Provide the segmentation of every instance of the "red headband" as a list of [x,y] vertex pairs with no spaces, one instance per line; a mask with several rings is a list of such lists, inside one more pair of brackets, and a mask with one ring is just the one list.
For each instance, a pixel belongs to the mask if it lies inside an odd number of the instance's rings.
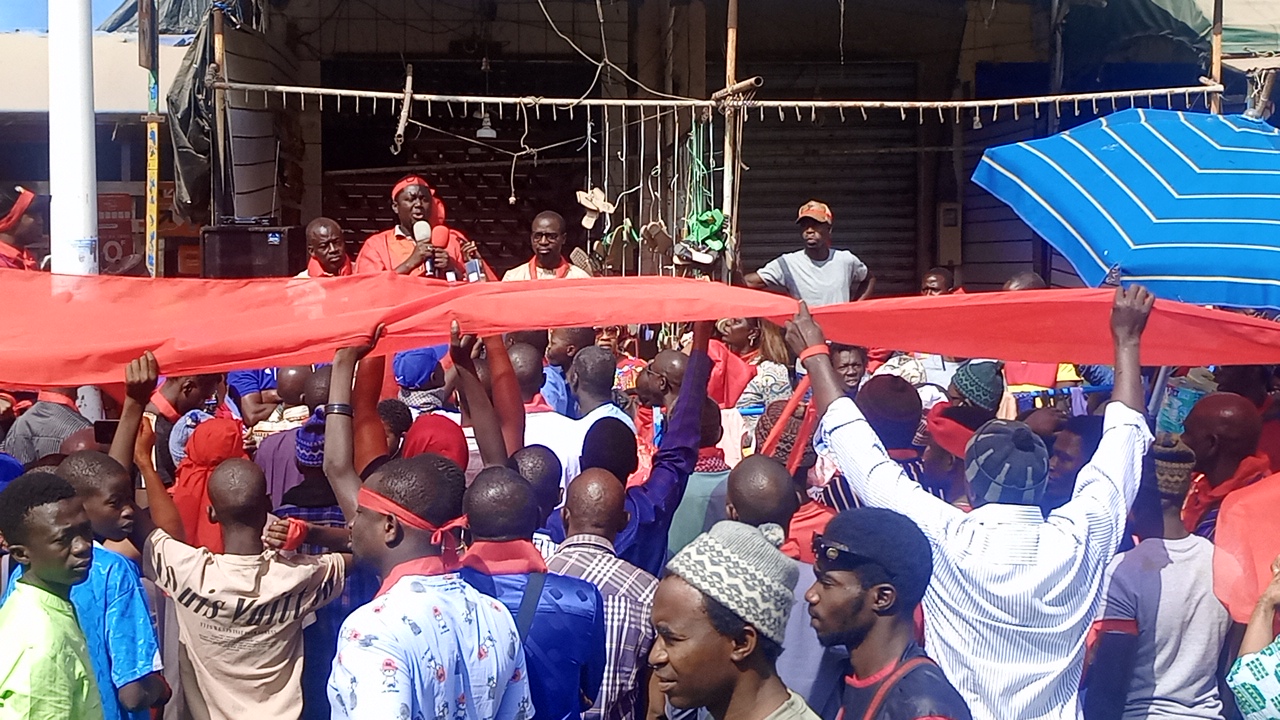
[[456,562],[457,548],[457,540],[449,531],[467,527],[468,520],[465,514],[437,527],[397,503],[363,486],[358,493],[358,505],[376,512],[392,516],[405,525],[431,534],[431,543],[441,546],[446,566],[451,567]]
[[946,409],[952,406],[948,403],[940,402],[932,407],[927,415],[926,424],[928,432],[932,440],[945,451],[961,459],[965,457],[967,446],[975,431],[971,430],[960,423],[946,417],[942,413]]
[[414,175],[410,175],[399,181],[393,188],[391,198],[394,201],[402,191],[411,186],[416,185],[424,186],[430,194],[430,185],[421,177]]
[[26,213],[36,196],[33,192],[21,187],[17,200],[10,210],[0,220],[0,232],[4,233],[8,233],[15,229],[22,218]]

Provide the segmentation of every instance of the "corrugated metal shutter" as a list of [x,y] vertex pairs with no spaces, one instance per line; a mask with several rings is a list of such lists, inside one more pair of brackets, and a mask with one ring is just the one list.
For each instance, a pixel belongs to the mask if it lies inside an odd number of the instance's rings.
[[[838,110],[819,111],[814,121],[808,111],[789,111],[782,120],[775,109],[763,115],[754,110],[745,124],[742,147],[743,170],[739,206],[743,264],[752,271],[780,254],[800,249],[801,242],[795,219],[798,207],[813,198],[829,204],[835,217],[834,247],[848,249],[860,257],[877,277],[877,295],[912,293],[916,289],[917,200],[918,188],[917,120],[910,116],[905,122],[897,111],[871,111],[865,121],[859,111],[845,111],[843,123]],[[917,70],[914,63],[782,64],[747,64],[738,72],[742,77],[761,75],[766,85],[756,94],[760,99],[915,99]]]
[[965,128],[963,136],[965,147],[965,187],[962,220],[962,277],[964,288],[971,290],[999,290],[1009,278],[1018,273],[1033,270],[1041,273],[1052,287],[1081,287],[1082,283],[1068,261],[1054,249],[1048,249],[1051,255],[1047,272],[1037,250],[1044,242],[1009,206],[971,181],[972,175],[986,148],[1030,140],[1039,136],[1038,125],[1044,123],[1029,113],[1016,120],[984,121],[983,127],[977,130]]

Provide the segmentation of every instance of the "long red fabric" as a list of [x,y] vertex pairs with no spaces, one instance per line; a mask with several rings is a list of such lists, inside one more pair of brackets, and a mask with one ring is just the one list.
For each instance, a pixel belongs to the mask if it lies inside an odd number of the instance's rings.
[[[538,327],[566,327],[753,317],[785,321],[797,308],[787,297],[720,284],[665,277],[565,279],[554,283],[448,283],[387,273],[334,278],[219,280],[64,276],[0,270],[0,294],[9,299],[5,342],[0,344],[0,387],[51,387],[119,382],[123,365],[147,350],[153,350],[167,375],[326,362],[337,348],[361,341],[381,322],[389,331],[376,352],[384,354],[447,341],[452,319],[467,333],[488,334]],[[958,356],[1046,362],[1111,363],[1112,351],[1108,321],[1113,291],[1083,289],[879,299],[815,309],[830,339],[842,342]],[[1147,365],[1264,364],[1280,362],[1280,323],[1160,300],[1144,337],[1142,361]]]

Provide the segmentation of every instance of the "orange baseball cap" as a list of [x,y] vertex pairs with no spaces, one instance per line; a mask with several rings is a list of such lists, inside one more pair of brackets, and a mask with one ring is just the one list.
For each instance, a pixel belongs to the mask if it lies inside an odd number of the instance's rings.
[[833,220],[833,216],[829,207],[824,203],[814,200],[810,200],[799,209],[797,223],[806,218],[812,219],[822,223],[832,224]]

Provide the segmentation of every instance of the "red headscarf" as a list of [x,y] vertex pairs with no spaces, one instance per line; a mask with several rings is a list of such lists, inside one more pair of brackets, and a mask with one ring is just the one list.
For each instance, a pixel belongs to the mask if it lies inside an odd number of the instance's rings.
[[0,217],[0,233],[9,233],[15,230],[22,218],[26,213],[35,199],[35,194],[25,188],[20,190],[19,195],[15,203],[5,215]]
[[180,514],[188,543],[194,547],[204,547],[215,553],[223,553],[223,541],[221,529],[209,520],[207,510],[209,506],[208,485],[212,473],[223,461],[234,458],[247,459],[239,423],[231,419],[213,418],[202,423],[196,428],[187,443],[187,455],[177,468],[176,481],[172,491],[173,498]]
[[469,449],[462,428],[448,417],[434,414],[423,414],[416,419],[404,437],[402,456],[407,459],[426,453],[436,453],[453,461],[465,471],[469,461]]

